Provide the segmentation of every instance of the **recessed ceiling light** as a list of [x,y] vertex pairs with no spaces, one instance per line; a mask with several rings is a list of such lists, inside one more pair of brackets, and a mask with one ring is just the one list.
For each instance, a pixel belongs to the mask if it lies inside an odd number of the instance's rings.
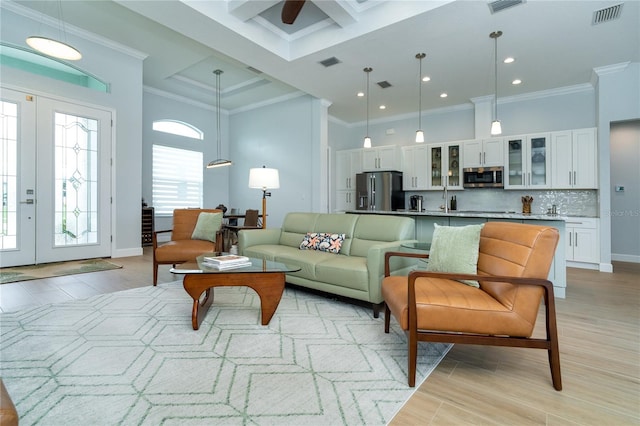
[[512,82],[513,85],[518,85],[522,83],[522,80],[518,79],[514,79]]
[[427,82],[431,80],[432,79],[428,76],[424,76],[422,79],[423,82]]
[[508,57],[506,58],[505,58],[503,62],[506,64],[509,64],[514,62],[515,60],[516,59],[512,57]]
[[385,110],[386,108],[386,106],[384,105],[380,105],[379,108],[381,110]]
[[359,97],[364,97],[364,92],[358,92],[357,95]]
[[441,98],[445,98],[449,95],[446,93],[441,93],[440,96]]

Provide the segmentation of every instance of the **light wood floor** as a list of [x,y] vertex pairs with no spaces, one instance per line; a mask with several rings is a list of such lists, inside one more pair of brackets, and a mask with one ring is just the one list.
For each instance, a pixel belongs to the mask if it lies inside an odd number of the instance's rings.
[[[567,298],[556,300],[560,343],[563,391],[557,392],[552,387],[546,352],[541,350],[456,345],[392,421],[391,425],[459,425],[463,424],[540,425],[640,425],[640,264],[614,263],[614,274],[568,268]],[[151,251],[147,247],[143,256],[114,259],[123,269],[0,285],[0,309],[5,312],[42,304],[84,298],[103,293],[150,285],[152,278]],[[160,266],[159,282],[172,282],[177,278],[167,271],[169,266]],[[543,322],[540,317],[536,334],[541,334]]]

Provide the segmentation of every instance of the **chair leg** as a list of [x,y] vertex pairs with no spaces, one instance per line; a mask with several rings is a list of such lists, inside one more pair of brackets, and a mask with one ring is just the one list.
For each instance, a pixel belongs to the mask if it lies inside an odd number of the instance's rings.
[[390,310],[387,304],[385,303],[385,310],[384,329],[385,333],[389,334],[390,324],[390,319],[391,315]]
[[408,383],[410,387],[415,387],[416,374],[417,366],[417,336],[415,332],[413,334],[410,330],[408,338]]
[[548,355],[553,385],[556,390],[561,391],[562,389],[561,371],[560,364],[559,347],[558,343],[557,336],[551,336],[551,346],[548,351]]
[[154,267],[153,274],[153,286],[157,286],[158,267],[158,264],[154,262],[153,269]]

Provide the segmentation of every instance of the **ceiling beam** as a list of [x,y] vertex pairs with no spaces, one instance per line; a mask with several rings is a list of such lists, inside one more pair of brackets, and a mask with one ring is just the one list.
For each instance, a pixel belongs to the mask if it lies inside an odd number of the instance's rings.
[[237,18],[245,22],[253,18],[274,5],[280,2],[280,0],[229,0],[228,5],[228,12]]
[[357,22],[358,12],[350,5],[348,1],[342,0],[322,0],[312,2],[341,27],[344,27]]

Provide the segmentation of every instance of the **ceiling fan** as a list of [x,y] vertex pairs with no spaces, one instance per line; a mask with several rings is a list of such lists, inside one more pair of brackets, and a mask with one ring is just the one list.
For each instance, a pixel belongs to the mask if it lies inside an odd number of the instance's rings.
[[305,0],[285,0],[282,10],[281,16],[283,24],[288,24],[290,25],[294,23],[303,6],[304,6]]

